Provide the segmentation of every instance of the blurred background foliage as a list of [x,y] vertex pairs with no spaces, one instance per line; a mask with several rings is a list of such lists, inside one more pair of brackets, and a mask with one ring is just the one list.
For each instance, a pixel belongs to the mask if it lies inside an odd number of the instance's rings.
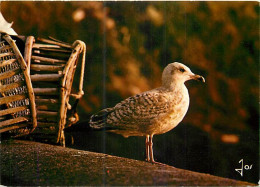
[[[186,84],[189,89],[191,101],[189,110],[183,122],[174,130],[164,135],[156,136],[154,140],[155,158],[159,161],[182,168],[201,172],[205,172],[221,176],[254,182],[258,182],[259,172],[258,162],[259,154],[259,107],[258,103],[259,85],[259,2],[254,2],[1,2],[1,11],[9,22],[14,21],[13,28],[18,34],[26,36],[30,35],[44,37],[50,36],[71,43],[79,38],[87,44],[87,52],[84,90],[85,94],[79,105],[78,111],[80,115],[81,125],[87,122],[90,115],[105,107],[111,107],[121,100],[135,94],[160,86],[162,69],[169,63],[176,61],[183,63],[190,67],[194,73],[202,75],[206,78],[206,85],[191,81]],[[143,160],[144,156],[144,139],[137,137],[125,139],[115,135],[101,133],[89,133],[81,131],[74,134],[74,147],[89,150],[99,151],[120,156]],[[245,164],[253,164],[253,170],[244,171],[243,178],[234,169],[240,168],[239,159],[244,159]]]

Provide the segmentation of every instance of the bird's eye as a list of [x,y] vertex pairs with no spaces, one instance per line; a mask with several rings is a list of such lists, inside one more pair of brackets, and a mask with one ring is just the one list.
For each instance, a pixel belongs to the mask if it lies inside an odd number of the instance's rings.
[[180,68],[179,71],[184,72],[185,72],[185,69],[184,68]]

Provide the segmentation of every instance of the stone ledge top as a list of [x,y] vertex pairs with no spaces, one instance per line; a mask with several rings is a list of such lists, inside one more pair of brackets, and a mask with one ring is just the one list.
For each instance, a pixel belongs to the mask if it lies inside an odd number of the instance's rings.
[[176,168],[169,166],[164,166],[131,159],[124,158],[98,153],[67,148],[35,142],[18,140],[13,140],[9,141],[3,141],[0,146],[1,150],[1,184],[6,185],[21,185],[46,186],[53,185],[57,186],[101,185],[115,185],[119,186],[126,185],[145,185],[149,186],[154,185],[189,186],[255,186],[256,184],[224,178]]

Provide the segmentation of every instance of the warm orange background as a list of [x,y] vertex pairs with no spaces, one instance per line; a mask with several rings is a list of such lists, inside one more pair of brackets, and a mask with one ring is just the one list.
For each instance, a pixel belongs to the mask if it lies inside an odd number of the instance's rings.
[[[30,35],[44,37],[50,36],[71,43],[78,39],[83,40],[87,46],[87,53],[84,89],[85,95],[79,104],[79,111],[81,122],[87,121],[89,115],[105,107],[111,107],[121,100],[129,96],[160,86],[162,69],[169,63],[176,61],[183,63],[190,67],[194,73],[202,75],[206,78],[206,84],[195,82],[188,82],[191,101],[189,110],[183,122],[174,130],[164,135],[155,136],[154,140],[155,158],[159,161],[178,167],[258,183],[259,113],[259,24],[259,2],[253,2],[105,2],[1,2],[1,10],[4,16],[9,22],[14,21],[13,28],[20,35]],[[103,151],[108,153],[142,160],[144,158],[143,139],[138,138],[122,139],[116,135],[96,136],[90,133],[91,142],[85,138],[89,136],[82,135],[83,139],[76,139],[76,147],[88,150]],[[234,169],[241,167],[238,161],[243,158],[246,164],[254,164],[253,169],[246,171],[242,178]],[[93,144],[99,144],[96,148]],[[76,137],[82,136],[78,133]],[[101,139],[106,141],[102,143]]]

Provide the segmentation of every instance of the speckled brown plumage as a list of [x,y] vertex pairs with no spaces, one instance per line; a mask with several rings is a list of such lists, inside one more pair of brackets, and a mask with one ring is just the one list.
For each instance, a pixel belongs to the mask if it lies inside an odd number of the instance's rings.
[[105,109],[92,116],[90,122],[90,126],[95,129],[105,128],[108,131],[123,135],[124,137],[133,136],[146,136],[146,143],[147,161],[154,162],[152,151],[152,139],[153,135],[166,133],[178,125],[184,117],[188,109],[189,103],[189,94],[184,82],[191,79],[199,80],[205,82],[204,78],[198,75],[193,74],[188,67],[180,63],[175,62],[170,64],[164,69],[162,77],[162,86],[158,88],[130,97],[120,102],[114,107]]

